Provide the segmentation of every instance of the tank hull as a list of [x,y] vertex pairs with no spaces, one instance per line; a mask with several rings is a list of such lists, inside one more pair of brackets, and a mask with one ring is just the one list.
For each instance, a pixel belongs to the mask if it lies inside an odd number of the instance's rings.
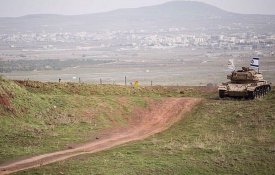
[[225,83],[218,88],[219,92],[219,97],[221,98],[230,97],[234,97],[251,99],[258,98],[263,96],[267,94],[271,89],[271,84],[266,82],[262,82],[251,84],[236,84],[232,83],[228,82],[230,83]]

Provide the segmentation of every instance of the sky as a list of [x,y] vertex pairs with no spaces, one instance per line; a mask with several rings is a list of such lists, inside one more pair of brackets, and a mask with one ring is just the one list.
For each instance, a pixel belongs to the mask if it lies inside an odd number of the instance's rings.
[[[109,11],[122,8],[133,8],[158,4],[160,4],[173,0],[0,0],[0,17],[14,17],[21,16],[29,14],[59,14],[72,15],[94,13]],[[196,0],[203,2],[213,5],[228,11],[240,13],[251,14],[275,14],[275,0]]]

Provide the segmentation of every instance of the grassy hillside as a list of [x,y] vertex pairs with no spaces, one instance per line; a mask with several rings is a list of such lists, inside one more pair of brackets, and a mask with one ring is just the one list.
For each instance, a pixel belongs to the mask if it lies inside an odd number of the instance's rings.
[[94,154],[81,156],[65,161],[45,166],[25,172],[21,172],[17,174],[125,174],[273,174],[275,169],[275,92],[273,91],[263,99],[258,99],[253,101],[237,100],[218,100],[213,93],[198,107],[183,120],[167,131],[142,141],[126,145],[110,150]]
[[70,147],[72,143],[79,143],[95,139],[100,130],[111,127],[125,125],[130,117],[133,109],[139,107],[146,108],[148,100],[159,100],[164,97],[179,96],[188,96],[197,92],[197,97],[202,95],[199,90],[191,87],[187,88],[175,87],[170,88],[160,87],[139,88],[135,89],[130,87],[106,85],[94,85],[71,83],[46,83],[31,81],[11,81],[0,78],[0,163],[20,157],[50,152]]
[[25,171],[20,172],[16,174],[272,174],[275,170],[275,94],[274,90],[265,98],[252,101],[228,99],[224,100],[218,100],[215,90],[207,88],[181,87],[151,87],[135,89],[123,86],[97,85],[62,83],[45,83],[29,81],[11,81],[0,79],[0,163],[15,158],[43,153],[70,147],[70,144],[95,139],[100,130],[117,125],[125,125],[135,107],[146,108],[149,100],[160,100],[166,97],[196,96],[204,98],[203,103],[190,113],[181,121],[168,130],[142,141],[135,142],[102,152],[77,157],[64,161]]
[[[116,96],[112,93],[118,93],[113,88],[105,86],[91,86],[91,88],[85,85],[63,84],[56,84],[33,82],[16,82],[0,79],[0,133],[0,163],[11,159],[23,156],[49,152],[62,149],[67,148],[69,143],[82,142],[96,138],[97,131],[116,125],[124,125],[130,116],[131,111],[136,107],[146,107],[147,102],[145,98],[140,96]],[[124,89],[113,87],[119,90],[124,92]],[[109,95],[102,94],[104,92],[109,93]],[[87,87],[90,91],[88,93]]]

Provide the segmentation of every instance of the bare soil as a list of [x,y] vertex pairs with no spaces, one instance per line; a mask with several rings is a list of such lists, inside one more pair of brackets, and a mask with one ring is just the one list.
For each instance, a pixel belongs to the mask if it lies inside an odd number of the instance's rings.
[[66,150],[40,155],[7,163],[0,165],[0,175],[8,174],[32,168],[41,166],[70,158],[76,156],[84,154],[88,154],[97,152],[108,149],[132,141],[141,140],[146,138],[154,134],[158,133],[167,129],[176,122],[180,120],[184,113],[191,111],[193,107],[201,101],[201,99],[193,98],[169,98],[161,102],[155,103],[150,104],[148,109],[136,109],[127,126],[123,127],[114,128],[102,134],[97,136],[97,138],[90,142],[82,145],[68,147],[70,148]]
[[7,108],[10,109],[11,107],[11,105],[9,97],[5,95],[0,95],[0,105],[2,105]]

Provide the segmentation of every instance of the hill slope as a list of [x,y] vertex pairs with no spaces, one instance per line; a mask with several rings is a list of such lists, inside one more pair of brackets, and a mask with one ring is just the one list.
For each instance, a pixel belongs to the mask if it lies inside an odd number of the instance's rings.
[[84,155],[65,161],[45,166],[28,171],[22,172],[17,174],[50,174],[58,172],[61,174],[154,174],[225,174],[272,174],[275,170],[274,151],[275,153],[275,115],[275,92],[273,91],[263,99],[251,101],[241,100],[217,100],[214,95],[206,100],[183,120],[165,132],[151,137],[145,140],[106,151],[90,155]]
[[145,140],[111,150],[91,155],[85,155],[74,158],[68,161],[44,166],[40,168],[17,173],[21,174],[52,174],[58,172],[62,174],[179,174],[187,173],[194,174],[270,174],[274,173],[275,115],[275,92],[273,91],[264,98],[251,101],[241,100],[218,100],[216,92],[208,89],[187,87],[160,87],[133,89],[122,86],[77,84],[69,83],[45,83],[29,81],[11,81],[0,79],[0,149],[0,164],[7,161],[23,156],[35,155],[74,147],[71,143],[82,143],[96,138],[102,129],[117,126],[125,126],[129,120],[128,116],[137,108],[146,110],[150,101],[158,102],[169,97],[194,96],[200,96],[205,98],[202,104],[189,114],[185,120],[181,121],[166,132],[151,137]]
[[0,164],[6,161],[17,157],[45,153],[67,148],[69,143],[82,143],[88,140],[93,140],[101,130],[112,127],[121,127],[126,125],[131,118],[133,111],[138,108],[143,109],[147,108],[150,101],[160,101],[165,97],[189,95],[193,90],[186,90],[184,94],[180,94],[181,88],[168,89],[163,87],[145,88],[134,89],[130,87],[106,85],[96,85],[69,83],[46,83],[30,81],[11,81],[0,78],[0,150]]

